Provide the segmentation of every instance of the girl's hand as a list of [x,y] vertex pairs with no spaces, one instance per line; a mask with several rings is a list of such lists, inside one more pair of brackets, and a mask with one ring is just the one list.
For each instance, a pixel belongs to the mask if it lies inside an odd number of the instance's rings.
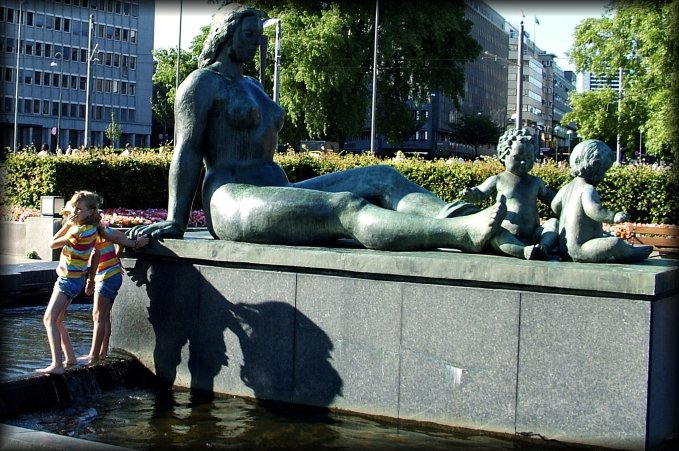
[[85,290],[85,294],[88,296],[92,296],[94,294],[95,282],[88,279],[86,282]]

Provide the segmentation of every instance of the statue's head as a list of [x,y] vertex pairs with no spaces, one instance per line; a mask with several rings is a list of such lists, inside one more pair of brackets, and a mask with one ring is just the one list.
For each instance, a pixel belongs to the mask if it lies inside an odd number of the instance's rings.
[[[532,168],[537,156],[533,142],[533,136],[525,129],[509,129],[499,138],[497,148],[497,156],[509,171],[514,173],[521,172],[528,173]],[[519,166],[520,161],[525,163],[520,170]]]
[[260,20],[266,18],[266,14],[262,11],[248,6],[236,3],[231,3],[222,7],[213,15],[209,31],[205,41],[203,47],[199,60],[199,68],[205,67],[215,62],[217,55],[223,50],[225,46],[230,46],[235,31],[240,25],[244,18],[252,16],[256,17]]
[[595,184],[602,180],[606,172],[613,164],[615,160],[614,154],[610,147],[600,140],[588,139],[577,144],[572,151],[569,162],[573,176],[581,177],[590,183]]

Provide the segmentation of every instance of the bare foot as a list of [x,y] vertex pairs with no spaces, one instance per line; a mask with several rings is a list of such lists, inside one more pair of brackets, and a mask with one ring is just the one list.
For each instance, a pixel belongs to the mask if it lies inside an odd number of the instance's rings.
[[78,363],[87,364],[89,364],[97,361],[98,359],[98,357],[89,355],[85,355],[77,358]]
[[453,218],[456,222],[456,227],[454,234],[458,239],[454,246],[465,252],[477,253],[482,251],[487,241],[497,233],[506,215],[507,210],[505,197],[503,195],[501,199],[492,206],[477,213],[471,215]]
[[78,364],[78,360],[67,360],[62,362],[63,366],[67,367],[69,366],[73,366]]
[[33,370],[36,372],[50,374],[63,374],[65,370],[63,366],[61,365],[50,365],[49,367]]

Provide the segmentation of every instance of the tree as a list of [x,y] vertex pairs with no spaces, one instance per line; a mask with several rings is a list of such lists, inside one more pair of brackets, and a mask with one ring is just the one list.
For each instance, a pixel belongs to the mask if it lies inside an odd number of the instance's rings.
[[503,134],[502,128],[493,122],[489,116],[479,113],[477,114],[468,114],[463,116],[456,122],[450,124],[451,128],[452,139],[457,142],[474,146],[474,154],[478,156],[478,145],[497,145],[499,137]]
[[118,140],[122,134],[123,130],[121,125],[115,122],[115,113],[111,112],[111,123],[109,123],[105,131],[105,135],[111,142],[113,148],[118,147]]
[[[155,69],[153,77],[153,90],[151,102],[152,106],[153,118],[159,125],[164,134],[170,134],[174,127],[174,103],[176,94],[177,58],[177,48],[159,49],[152,51],[155,63]],[[209,30],[209,26],[201,27],[201,33],[192,40],[189,52],[180,52],[180,76],[181,80],[198,67],[198,58],[202,49],[202,45]]]
[[[254,0],[247,3],[266,12],[270,17],[282,20],[283,34],[281,56],[281,104],[286,109],[288,118],[281,136],[286,136],[286,129],[298,132],[301,128],[313,139],[344,140],[348,137],[361,135],[367,120],[372,74],[375,16],[374,3],[352,0],[329,2],[314,2],[306,0],[291,0],[283,3],[273,0]],[[450,97],[456,105],[464,92],[464,64],[477,58],[482,50],[477,42],[470,37],[471,23],[464,18],[464,2],[428,1],[426,9],[414,2],[403,0],[393,0],[380,3],[378,74],[378,104],[404,104],[411,99],[425,99],[433,90]],[[377,120],[379,134],[395,137],[402,136],[413,124],[402,120],[394,121],[389,119],[396,112],[380,107]],[[274,29],[265,30],[272,43]],[[267,67],[267,79],[272,77],[272,67]]]
[[610,93],[572,93],[570,99],[572,111],[564,116],[562,124],[573,121],[577,123],[583,137],[600,139],[608,141],[619,132],[626,154],[632,154],[638,144],[638,134],[642,131],[648,152],[666,158],[671,155],[671,131],[675,129],[671,112],[672,84],[674,79],[676,58],[672,58],[672,4],[678,2],[641,2],[615,1],[615,13],[612,17],[594,18],[587,19],[576,27],[574,44],[570,51],[570,56],[574,63],[577,71],[589,71],[613,80],[618,78],[619,67],[623,69],[623,93],[620,111],[617,106],[617,91],[613,100]]

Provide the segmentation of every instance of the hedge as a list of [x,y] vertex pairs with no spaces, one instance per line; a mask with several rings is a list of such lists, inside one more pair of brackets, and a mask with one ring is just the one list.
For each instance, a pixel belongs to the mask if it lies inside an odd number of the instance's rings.
[[[59,195],[69,198],[75,190],[85,189],[97,191],[104,199],[104,206],[140,209],[167,207],[168,174],[172,154],[148,152],[131,157],[121,157],[111,153],[76,156],[42,157],[32,154],[8,154],[3,169],[3,204],[38,209],[41,195]],[[314,176],[351,168],[379,164],[392,165],[412,181],[432,191],[447,201],[456,201],[462,188],[477,185],[490,176],[501,172],[504,168],[496,158],[489,158],[476,163],[412,158],[397,160],[383,160],[370,154],[354,155],[299,153],[289,152],[276,154],[275,159],[283,168],[291,181],[300,181]],[[656,170],[649,166],[623,166],[612,167],[607,173],[605,180],[597,187],[604,205],[612,210],[629,212],[633,223],[679,224],[679,184],[676,172],[668,169]],[[531,173],[542,178],[550,189],[556,191],[573,178],[568,168],[548,163],[535,165]],[[539,203],[542,217],[553,216],[547,205]],[[194,208],[201,208],[200,195],[194,201]],[[482,206],[491,204],[489,199]]]

